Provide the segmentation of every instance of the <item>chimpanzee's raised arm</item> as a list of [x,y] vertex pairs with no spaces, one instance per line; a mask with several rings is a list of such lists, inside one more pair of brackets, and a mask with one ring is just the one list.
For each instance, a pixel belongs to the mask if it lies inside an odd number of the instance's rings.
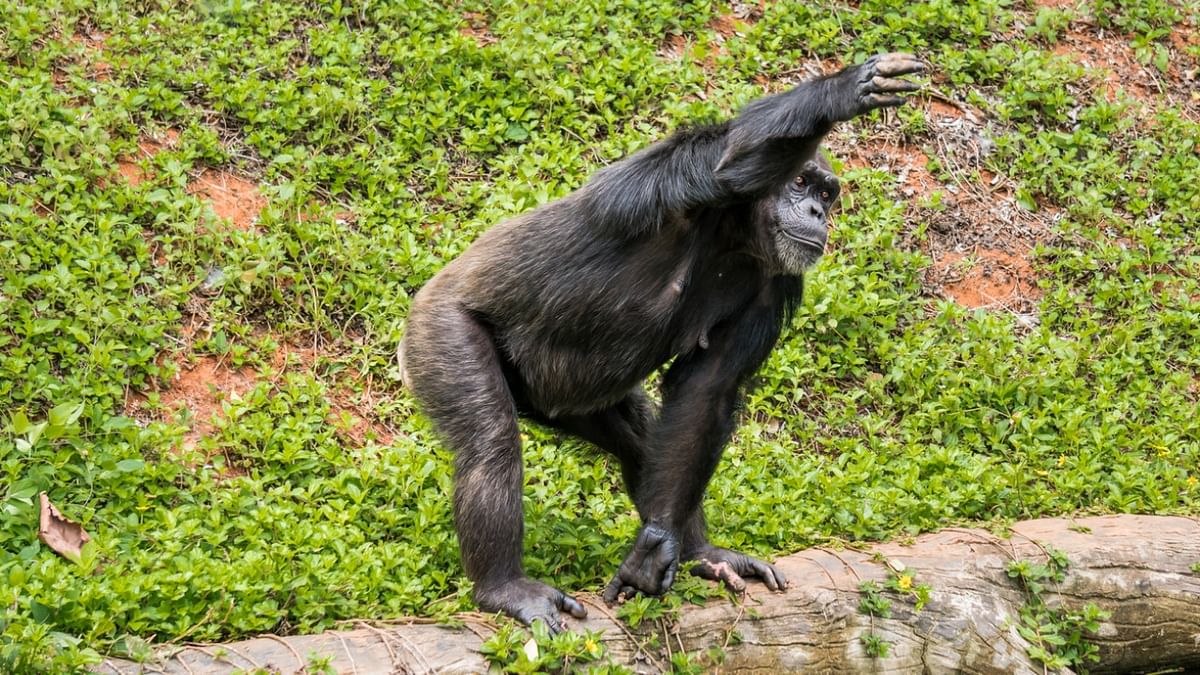
[[722,155],[714,172],[719,181],[735,194],[758,194],[792,178],[802,162],[814,156],[820,142],[836,122],[849,120],[877,108],[899,106],[906,100],[897,94],[919,90],[919,85],[896,77],[924,71],[925,65],[913,55],[894,53],[871,57],[862,64],[848,67],[835,74],[804,83],[789,91],[760,99],[749,104],[731,123]]
[[752,101],[735,119],[719,126],[685,129],[597,173],[583,191],[588,205],[586,212],[597,227],[629,232],[653,231],[667,218],[701,206],[725,204],[758,195],[793,177],[800,166],[814,155],[820,142],[836,122],[848,120],[877,108],[903,104],[901,93],[915,91],[920,86],[897,77],[924,71],[925,65],[913,55],[896,53],[874,56],[858,66],[850,66],[833,75],[802,83],[790,91]]

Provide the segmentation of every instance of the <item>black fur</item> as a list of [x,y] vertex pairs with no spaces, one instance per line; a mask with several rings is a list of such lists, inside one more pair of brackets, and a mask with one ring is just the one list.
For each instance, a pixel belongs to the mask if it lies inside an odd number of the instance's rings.
[[[542,619],[558,631],[560,611],[585,616],[584,607],[560,591],[523,575],[522,463],[517,418],[523,415],[581,436],[617,457],[644,527],[604,597],[612,602],[622,592],[662,593],[670,587],[680,560],[697,559],[697,573],[741,589],[744,575],[761,578],[772,590],[787,585],[781,573],[769,564],[708,544],[701,505],[703,494],[731,434],[741,387],[767,356],[802,291],[802,271],[816,260],[825,241],[827,213],[837,195],[837,182],[817,148],[834,123],[879,107],[898,105],[915,84],[889,77],[921,71],[923,64],[908,55],[886,55],[748,105],[738,117],[724,124],[682,131],[598,172],[587,185],[565,198],[494,227],[427,284],[413,301],[400,358],[404,379],[456,456],[455,513],[464,565],[482,609],[504,611],[525,622]],[[667,363],[657,412],[642,390],[644,378]]]

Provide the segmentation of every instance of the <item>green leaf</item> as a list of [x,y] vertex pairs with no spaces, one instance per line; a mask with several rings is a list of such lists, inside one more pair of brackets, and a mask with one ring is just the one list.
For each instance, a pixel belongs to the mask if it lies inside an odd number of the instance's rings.
[[522,125],[515,123],[510,123],[504,135],[507,140],[518,142],[526,141],[529,137],[529,133]]
[[[48,424],[45,420],[28,427],[23,450],[28,450],[36,445],[43,433],[47,428]],[[18,445],[22,444],[21,439],[18,439]]]
[[53,614],[53,608],[35,600],[30,600],[29,606],[30,616],[35,622],[44,624],[49,622]]
[[117,470],[123,472],[130,472],[139,471],[144,468],[146,462],[142,459],[126,459],[117,462],[116,467]]
[[23,410],[17,410],[12,414],[10,422],[10,427],[13,433],[17,435],[24,435],[31,425]]
[[61,429],[74,423],[82,414],[84,407],[83,403],[70,402],[58,405],[49,411],[48,418],[50,426],[57,429]]

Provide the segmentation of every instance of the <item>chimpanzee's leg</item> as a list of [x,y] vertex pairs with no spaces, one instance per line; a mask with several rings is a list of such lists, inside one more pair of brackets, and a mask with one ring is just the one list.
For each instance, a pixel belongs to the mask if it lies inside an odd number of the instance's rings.
[[[588,415],[570,416],[545,421],[549,424],[581,437],[613,455],[620,461],[625,484],[631,498],[641,511],[638,494],[645,459],[650,428],[656,419],[653,406],[639,387],[632,391],[629,396],[611,407]],[[772,590],[783,590],[787,583],[783,574],[772,565],[743,554],[714,546],[708,540],[702,506],[694,511],[684,530],[680,556],[682,561],[697,560],[691,573],[704,578],[721,581],[737,593],[745,590],[744,576],[759,578]]]
[[454,510],[463,564],[475,587],[475,600],[484,611],[502,611],[527,624],[542,618],[553,632],[561,631],[560,610],[581,619],[587,614],[582,605],[559,590],[525,576],[521,563],[523,549],[522,462],[516,407],[501,367],[501,360],[488,328],[455,307],[420,308],[420,320],[410,320],[403,347],[405,380],[455,456]]

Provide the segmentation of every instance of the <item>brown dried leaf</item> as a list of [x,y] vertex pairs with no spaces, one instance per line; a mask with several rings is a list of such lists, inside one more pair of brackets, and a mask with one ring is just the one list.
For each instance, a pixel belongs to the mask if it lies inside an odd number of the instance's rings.
[[80,559],[82,546],[91,539],[90,535],[78,524],[64,517],[55,506],[51,504],[46,493],[40,492],[40,518],[38,538],[55,552],[67,559],[76,562]]

